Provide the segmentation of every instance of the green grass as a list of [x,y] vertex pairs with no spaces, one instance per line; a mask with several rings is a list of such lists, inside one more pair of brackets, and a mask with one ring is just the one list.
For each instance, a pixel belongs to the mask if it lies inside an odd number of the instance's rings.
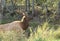
[[[21,32],[9,31],[4,31],[6,32],[0,31],[0,41],[60,41],[60,26],[58,26],[58,29],[54,29],[53,27],[48,24],[50,23],[45,22],[42,26],[38,26],[36,31],[33,33],[33,32],[30,28],[30,31],[31,33],[29,38],[28,38],[23,34],[19,33]],[[50,27],[51,27],[51,28],[50,29]]]
[[4,31],[6,32],[1,31],[0,34],[0,41],[23,41],[27,39],[20,33],[18,33],[14,31]]
[[37,30],[34,34],[32,31],[30,38],[29,37],[28,41],[60,41],[60,27],[57,28],[59,29],[54,29],[55,26],[53,27],[50,26],[49,23],[45,22],[42,26],[38,26]]

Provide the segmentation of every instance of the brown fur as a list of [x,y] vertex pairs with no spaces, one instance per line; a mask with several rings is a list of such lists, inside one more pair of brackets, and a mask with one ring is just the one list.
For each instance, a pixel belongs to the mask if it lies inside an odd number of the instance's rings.
[[17,30],[26,30],[28,28],[30,19],[27,15],[26,17],[23,13],[23,16],[21,20],[22,21],[14,21],[10,23],[5,24],[1,24],[0,27],[0,32],[1,30],[4,31]]

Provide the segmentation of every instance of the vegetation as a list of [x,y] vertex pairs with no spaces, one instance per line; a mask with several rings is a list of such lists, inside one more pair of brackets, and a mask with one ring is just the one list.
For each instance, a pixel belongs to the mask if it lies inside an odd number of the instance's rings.
[[29,17],[33,17],[33,21],[32,19],[29,25],[30,29],[29,27],[22,35],[20,32],[13,31],[15,30],[9,31],[0,31],[0,41],[60,41],[60,0],[2,0],[4,1],[0,1],[0,24],[10,23],[10,22],[18,20],[21,20],[22,16],[21,14],[20,16],[21,12],[26,13],[27,13]]
[[24,33],[23,36],[21,33],[13,31],[7,31],[5,32],[1,31],[0,34],[0,41],[60,41],[60,27],[59,25],[58,29],[54,30],[56,29],[52,28],[50,30],[50,27],[48,23],[46,21],[42,26],[38,26],[36,31],[33,33],[33,32],[30,28],[31,33],[29,38],[26,37]]

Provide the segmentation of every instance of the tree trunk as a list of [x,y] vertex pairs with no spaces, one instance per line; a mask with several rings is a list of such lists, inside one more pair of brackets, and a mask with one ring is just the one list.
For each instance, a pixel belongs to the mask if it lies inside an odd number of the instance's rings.
[[11,0],[12,12],[13,14],[14,10],[14,5],[13,0]]
[[34,0],[32,0],[32,15],[34,15]]
[[55,19],[59,22],[57,23],[60,24],[60,3],[59,1],[58,6],[57,15]]
[[25,9],[27,12],[27,0],[25,0],[26,9]]
[[30,0],[26,0],[26,9],[27,13],[30,13]]
[[58,14],[60,17],[60,1],[58,4]]
[[4,4],[5,0],[3,1],[4,0],[0,0],[0,24],[1,24],[4,17],[3,14],[3,8],[5,4],[5,2]]

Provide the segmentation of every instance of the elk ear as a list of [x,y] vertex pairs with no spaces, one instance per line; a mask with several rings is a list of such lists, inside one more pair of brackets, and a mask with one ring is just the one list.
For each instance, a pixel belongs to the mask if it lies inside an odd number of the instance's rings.
[[23,22],[25,18],[25,16],[23,16],[21,20],[21,22]]
[[23,11],[22,15],[24,16],[28,16],[27,12],[24,13]]

